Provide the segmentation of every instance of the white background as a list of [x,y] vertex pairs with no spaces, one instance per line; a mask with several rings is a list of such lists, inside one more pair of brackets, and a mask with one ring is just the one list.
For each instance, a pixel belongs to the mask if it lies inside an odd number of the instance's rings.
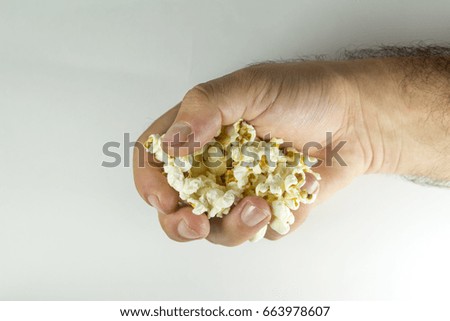
[[123,142],[123,134],[129,132],[134,140],[154,119],[177,102],[190,87],[251,63],[269,59],[286,59],[315,54],[334,54],[338,51],[382,44],[406,44],[419,40],[438,42],[450,41],[450,3],[446,1],[122,1],[115,0],[62,1],[0,1],[0,299],[205,300],[255,300],[414,299],[447,298],[450,285],[450,191],[417,186],[396,177],[370,176],[360,178],[325,204],[318,208],[297,233],[277,242],[264,241],[235,248],[226,248],[203,242],[181,244],[168,240],[160,228],[155,213],[135,192],[130,167],[103,168],[101,162],[111,160],[102,154],[102,145],[109,141]]

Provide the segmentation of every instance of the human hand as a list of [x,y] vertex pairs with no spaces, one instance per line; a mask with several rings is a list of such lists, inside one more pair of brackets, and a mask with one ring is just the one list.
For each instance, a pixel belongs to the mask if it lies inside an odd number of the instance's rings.
[[[291,227],[291,233],[303,222],[312,208],[351,182],[356,177],[368,172],[389,171],[397,155],[387,155],[383,148],[387,143],[382,137],[390,128],[379,124],[379,120],[388,118],[385,106],[373,97],[374,89],[365,80],[366,74],[360,72],[362,68],[376,79],[386,79],[375,88],[382,91],[384,99],[389,97],[394,104],[399,101],[388,76],[383,78],[385,67],[372,63],[363,66],[357,63],[339,62],[300,62],[302,63],[262,64],[246,68],[217,79],[196,86],[186,94],[182,101],[154,122],[137,141],[142,145],[151,133],[166,133],[164,140],[169,144],[168,152],[173,156],[175,148],[172,144],[177,134],[180,142],[186,142],[191,134],[200,145],[189,149],[198,149],[213,138],[222,126],[229,125],[242,118],[254,126],[259,137],[271,136],[282,138],[303,152],[306,145],[312,147],[305,152],[324,161],[315,169],[322,177],[317,203],[304,205],[294,212],[295,222]],[[180,207],[177,192],[170,187],[160,168],[154,165],[142,148],[135,148],[134,173],[137,190],[144,200],[158,209],[159,220],[163,229],[172,240],[187,241],[205,238],[211,242],[229,246],[238,245],[249,239],[262,227],[270,221],[270,207],[264,199],[252,196],[244,198],[222,219],[207,219],[206,215],[194,215],[190,207]],[[307,177],[307,189],[312,193],[317,193],[318,184],[312,175]],[[282,236],[268,228],[265,238],[274,240]],[[189,142],[176,148],[179,156],[187,154]],[[138,166],[141,156],[144,166]],[[327,140],[327,132],[333,135]]]

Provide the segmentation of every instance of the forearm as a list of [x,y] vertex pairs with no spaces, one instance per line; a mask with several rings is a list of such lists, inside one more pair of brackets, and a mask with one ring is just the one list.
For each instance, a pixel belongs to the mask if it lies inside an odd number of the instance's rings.
[[344,63],[350,71],[352,80],[357,89],[357,98],[353,101],[357,126],[365,127],[358,130],[361,135],[361,141],[370,145],[369,149],[372,153],[368,172],[395,173],[405,175],[422,176],[441,181],[450,181],[450,57],[417,57],[383,58],[348,61]]

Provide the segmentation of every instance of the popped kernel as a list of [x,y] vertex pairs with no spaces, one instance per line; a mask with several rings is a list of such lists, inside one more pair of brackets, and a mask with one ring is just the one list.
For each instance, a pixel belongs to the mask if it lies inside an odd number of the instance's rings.
[[220,218],[229,213],[232,207],[243,197],[253,195],[264,198],[271,205],[272,215],[270,222],[259,230],[249,241],[256,241],[264,237],[268,227],[283,235],[290,231],[290,226],[295,222],[295,217],[292,211],[298,210],[302,204],[309,204],[315,201],[317,194],[309,194],[303,187],[306,181],[306,172],[311,174],[319,181],[321,176],[310,168],[319,160],[312,157],[304,156],[292,147],[283,147],[284,139],[272,137],[269,141],[260,140],[257,136],[254,127],[241,119],[237,122],[230,126],[223,127],[213,141],[194,154],[177,158],[170,157],[162,149],[162,135],[155,134],[150,135],[144,146],[159,161],[164,162],[163,170],[167,178],[168,184],[179,193],[182,203],[189,205],[193,208],[193,213],[198,215],[205,214],[210,218],[216,217]]

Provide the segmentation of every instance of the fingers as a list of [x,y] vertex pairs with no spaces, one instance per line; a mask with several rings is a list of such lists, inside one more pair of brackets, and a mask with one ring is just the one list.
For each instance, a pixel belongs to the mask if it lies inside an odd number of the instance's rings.
[[135,144],[133,159],[134,164],[133,168],[135,185],[138,192],[145,201],[156,208],[161,212],[168,213],[174,212],[178,205],[178,193],[170,187],[165,176],[162,173],[161,169],[151,164],[150,155],[145,150],[143,144],[147,139],[150,134],[157,133],[161,133],[166,131],[172,123],[176,116],[179,106],[176,106],[163,115],[150,126],[141,136]]
[[142,198],[150,205],[154,207],[159,211],[165,213],[171,213],[178,207],[178,193],[169,186],[165,176],[155,168],[144,168],[135,174],[135,184],[138,191]]
[[219,218],[215,218],[210,221],[211,225],[210,232],[206,239],[214,243],[229,246],[236,246],[248,240],[252,237],[263,227],[269,223],[271,216],[270,207],[264,199],[254,196],[250,196],[241,200],[230,212],[221,219]]
[[173,156],[182,156],[190,154],[199,149],[206,143],[212,140],[218,133],[223,125],[229,125],[247,116],[254,117],[258,110],[258,106],[252,106],[251,110],[247,110],[249,92],[245,88],[248,76],[242,72],[237,72],[199,85],[190,90],[184,97],[174,123],[167,132],[163,140],[169,154]]
[[207,92],[199,87],[195,87],[186,94],[184,98],[179,112],[173,124],[169,129],[163,139],[163,143],[168,143],[163,147],[166,147],[168,153],[172,156],[181,156],[192,153],[198,149],[213,138],[221,127],[222,121],[221,113],[215,102],[213,102]]
[[203,238],[207,236],[209,232],[209,222],[205,215],[194,215],[191,208],[185,207],[178,209],[178,205],[179,195],[174,189],[170,187],[160,168],[154,166],[149,158],[151,155],[145,151],[143,144],[151,133],[164,133],[170,126],[173,122],[179,109],[179,105],[177,105],[159,118],[143,133],[136,143],[134,153],[134,176],[136,188],[143,199],[158,210],[160,223],[163,229],[171,239],[182,242]]
[[209,234],[210,226],[208,219],[205,215],[196,215],[192,213],[192,209],[189,207],[183,207],[174,212],[167,215],[162,213],[158,215],[161,226],[169,238],[176,241],[181,242],[203,239]]
[[227,108],[220,109],[221,102],[217,100],[217,97],[212,97],[204,87],[197,86],[186,94],[181,105],[180,110],[173,125],[169,129],[163,139],[163,143],[166,143],[167,152],[173,156],[181,156],[192,153],[201,148],[204,144],[213,139],[217,134],[221,127],[223,122],[222,115],[222,109],[227,111]]

